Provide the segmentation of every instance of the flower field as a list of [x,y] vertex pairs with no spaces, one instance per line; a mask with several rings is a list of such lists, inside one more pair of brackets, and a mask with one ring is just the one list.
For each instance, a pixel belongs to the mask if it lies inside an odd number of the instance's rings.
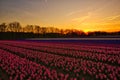
[[0,41],[0,80],[120,80],[120,45],[118,44],[105,44],[79,43],[56,42],[47,42],[23,41]]

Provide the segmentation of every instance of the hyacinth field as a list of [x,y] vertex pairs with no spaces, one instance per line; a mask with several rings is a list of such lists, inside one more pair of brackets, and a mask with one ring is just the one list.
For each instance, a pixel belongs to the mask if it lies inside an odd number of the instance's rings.
[[32,41],[0,41],[0,80],[120,80],[120,45],[118,44],[100,44],[94,43],[96,44],[88,43],[82,43],[62,42],[47,42],[38,41],[40,42]]

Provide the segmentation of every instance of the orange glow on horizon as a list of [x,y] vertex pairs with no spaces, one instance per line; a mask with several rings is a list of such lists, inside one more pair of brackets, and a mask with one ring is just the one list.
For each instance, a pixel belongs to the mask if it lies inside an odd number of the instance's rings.
[[16,21],[20,22],[23,27],[28,24],[33,25],[38,25],[42,27],[55,27],[61,29],[75,29],[82,30],[86,32],[91,31],[105,31],[109,32],[116,31],[120,31],[120,0],[81,0],[63,0],[35,0],[37,1],[29,0],[22,0],[19,2],[15,0],[12,2],[8,0],[1,0],[0,3],[0,12],[1,10],[0,18],[1,16],[0,23],[6,22],[4,23],[7,23]]

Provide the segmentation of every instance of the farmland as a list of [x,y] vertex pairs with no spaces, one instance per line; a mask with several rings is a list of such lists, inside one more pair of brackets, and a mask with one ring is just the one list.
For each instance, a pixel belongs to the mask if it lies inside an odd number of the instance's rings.
[[63,41],[61,42],[49,41],[9,41],[5,40],[7,41],[0,41],[0,79],[3,80],[120,80],[120,45],[116,43],[117,44],[108,44],[100,43],[102,44],[96,43],[94,43],[94,44],[90,42],[71,42]]

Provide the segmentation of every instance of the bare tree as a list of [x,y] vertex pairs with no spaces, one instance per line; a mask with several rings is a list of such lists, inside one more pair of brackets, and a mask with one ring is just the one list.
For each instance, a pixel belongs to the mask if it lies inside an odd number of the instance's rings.
[[7,27],[6,23],[2,23],[1,25],[0,23],[0,32],[5,32],[6,31],[6,27]]
[[28,25],[24,28],[24,32],[33,32],[33,25]]
[[19,22],[11,22],[13,23],[9,23],[7,27],[7,31],[14,32],[20,32],[21,28],[21,26]]
[[41,27],[40,30],[41,33],[44,34],[47,32],[47,28],[45,27]]
[[40,33],[40,26],[36,25],[34,27],[34,33]]

